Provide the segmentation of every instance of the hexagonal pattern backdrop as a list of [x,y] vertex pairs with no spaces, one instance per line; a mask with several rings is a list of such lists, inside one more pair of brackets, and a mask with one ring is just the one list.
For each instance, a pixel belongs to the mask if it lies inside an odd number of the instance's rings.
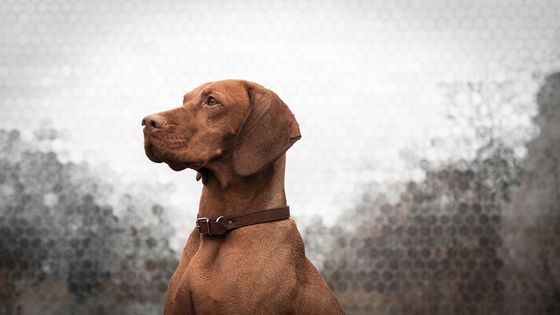
[[294,111],[304,137],[288,151],[286,190],[292,212],[305,239],[307,254],[324,276],[348,314],[560,314],[560,306],[560,36],[560,3],[552,0],[446,1],[439,0],[353,1],[117,1],[2,0],[0,10],[0,314],[160,314],[164,295],[184,242],[193,227],[200,190],[193,171],[174,172],[164,165],[152,163],[144,156],[140,120],[148,114],[180,105],[184,93],[206,81],[237,78],[258,82],[275,91]]

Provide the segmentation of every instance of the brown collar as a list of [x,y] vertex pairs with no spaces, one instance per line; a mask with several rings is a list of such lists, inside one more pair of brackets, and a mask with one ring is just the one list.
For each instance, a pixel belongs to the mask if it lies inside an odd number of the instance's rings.
[[230,230],[245,226],[262,223],[279,220],[287,219],[290,217],[289,206],[281,207],[257,211],[236,216],[221,216],[215,219],[212,219],[204,217],[198,217],[196,221],[196,227],[201,235],[213,236],[224,235]]

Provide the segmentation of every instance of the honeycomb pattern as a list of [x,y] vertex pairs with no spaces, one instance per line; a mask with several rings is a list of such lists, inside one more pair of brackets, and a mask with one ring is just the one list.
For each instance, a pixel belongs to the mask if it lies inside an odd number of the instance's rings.
[[167,283],[193,221],[200,188],[192,173],[173,173],[164,166],[151,164],[144,156],[139,121],[144,115],[177,106],[183,93],[202,82],[226,78],[244,78],[258,82],[276,91],[296,114],[304,137],[288,152],[287,196],[306,242],[306,251],[338,296],[348,314],[559,314],[560,288],[559,137],[560,2],[550,0],[456,1],[427,0],[285,1],[165,1],[10,1],[0,1],[0,277],[0,314],[159,314]]
[[[558,198],[559,141],[560,72],[547,77],[537,96],[540,113],[534,118],[540,129],[539,136],[529,142],[527,160],[517,161],[512,149],[500,144],[487,146],[478,152],[477,157],[467,164],[433,165],[425,162],[426,179],[420,182],[409,182],[395,200],[374,186],[367,190],[360,203],[335,226],[327,227],[318,220],[304,231],[308,239],[327,238],[332,245],[331,251],[321,257],[323,274],[342,302],[346,311],[354,314],[560,314],[559,284],[560,244],[560,216]],[[308,248],[313,252],[319,246],[312,242]]]
[[[0,222],[0,314],[104,314],[109,313],[136,314],[140,306],[145,313],[155,313],[159,312],[168,281],[178,262],[176,252],[169,247],[168,241],[172,232],[166,219],[165,210],[160,204],[146,202],[130,195],[112,195],[113,186],[94,175],[88,166],[69,163],[61,163],[54,152],[41,152],[21,139],[18,131],[0,131],[0,207],[2,211]],[[119,198],[117,208],[106,201],[112,198]]]
[[[389,202],[381,195],[372,200],[369,195],[364,195],[364,200],[350,217],[355,222],[353,232],[340,234],[337,239],[336,254],[325,261],[325,275],[349,312],[355,314],[468,314],[502,314],[504,305],[504,281],[500,276],[505,263],[500,253],[503,243],[500,231],[502,216],[494,188],[484,185],[487,179],[470,170],[463,172],[451,167],[434,171],[427,170],[427,179],[419,184],[410,182],[396,204]],[[351,221],[343,223],[352,226]]]

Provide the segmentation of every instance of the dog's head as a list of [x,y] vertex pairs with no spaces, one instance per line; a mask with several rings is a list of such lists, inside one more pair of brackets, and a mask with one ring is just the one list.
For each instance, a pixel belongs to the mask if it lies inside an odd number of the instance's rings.
[[226,158],[232,159],[233,170],[239,175],[244,176],[255,174],[277,159],[296,141],[301,138],[298,124],[294,116],[285,103],[273,92],[255,83],[239,80],[226,80],[203,84],[185,95],[181,107],[147,116],[141,121],[144,128],[144,145],[146,154],[151,161],[158,163],[165,162],[174,170],[178,171],[187,168],[198,170],[207,166],[215,160]]

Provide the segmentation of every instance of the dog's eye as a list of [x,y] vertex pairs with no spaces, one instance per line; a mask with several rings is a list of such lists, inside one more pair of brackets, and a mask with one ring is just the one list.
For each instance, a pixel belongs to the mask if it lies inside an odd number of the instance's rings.
[[218,104],[218,102],[214,97],[210,96],[209,95],[206,101],[206,105],[212,106]]

